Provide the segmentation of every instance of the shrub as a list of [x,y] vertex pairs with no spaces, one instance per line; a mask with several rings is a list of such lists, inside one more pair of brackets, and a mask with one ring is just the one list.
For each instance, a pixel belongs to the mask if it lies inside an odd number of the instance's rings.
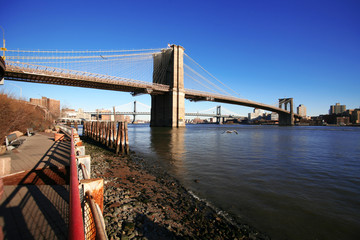
[[[0,139],[3,140],[5,136],[6,136],[13,131],[17,131],[26,132],[27,128],[32,128],[37,131],[42,131],[47,128],[51,127],[51,119],[46,120],[45,118],[46,114],[45,110],[38,106],[33,105],[23,100],[20,100],[6,94],[0,92]],[[0,145],[4,143],[1,140]]]

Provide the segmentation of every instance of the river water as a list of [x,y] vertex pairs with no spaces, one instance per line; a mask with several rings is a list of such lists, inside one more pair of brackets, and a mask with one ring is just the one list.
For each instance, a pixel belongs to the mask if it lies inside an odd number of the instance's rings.
[[[151,128],[147,125],[129,125],[129,136],[131,149],[174,176],[188,189],[217,208],[269,235],[273,239],[360,239],[360,128],[342,127],[288,127],[266,126],[224,125],[188,125],[184,129]],[[227,130],[236,130],[238,134],[224,132]]]

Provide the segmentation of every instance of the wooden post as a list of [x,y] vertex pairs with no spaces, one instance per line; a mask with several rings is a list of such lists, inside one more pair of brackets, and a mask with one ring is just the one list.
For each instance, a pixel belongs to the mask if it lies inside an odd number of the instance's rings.
[[108,136],[109,136],[108,132],[109,126],[109,122],[106,122],[105,125],[106,126],[105,129],[105,144],[108,148]]
[[106,130],[105,132],[106,125],[106,122],[102,122],[102,134],[101,143],[104,144],[105,144],[105,134]]
[[95,140],[96,138],[95,134],[96,132],[96,126],[97,122],[93,122],[93,132],[92,137],[93,135],[92,139]]
[[114,148],[116,148],[116,139],[115,141],[116,133],[116,125],[117,127],[116,121],[114,121],[113,128],[113,142],[112,143]]
[[105,145],[106,145],[106,124],[108,123],[104,122],[103,121],[103,125],[102,132],[103,130],[102,139],[101,143]]
[[124,135],[125,141],[125,154],[129,154],[129,148],[128,133],[128,124],[126,121],[125,123],[124,129],[124,133],[125,137]]
[[118,122],[118,126],[116,140],[116,154],[119,154],[120,147],[121,135],[121,131],[122,125],[121,127],[122,123],[120,122]]
[[116,122],[116,116],[115,105],[113,108],[114,120],[112,121]]
[[107,141],[107,145],[110,149],[111,145],[111,141],[112,129],[112,124],[111,120],[108,124],[108,132]]
[[120,140],[121,147],[120,147],[122,155],[124,153],[125,141],[125,132],[124,134],[125,124],[127,122],[122,122],[121,127],[121,142]]
[[100,122],[100,137],[99,142],[102,143],[103,137],[103,127],[104,123],[102,122]]
[[108,148],[109,146],[109,134],[110,136],[109,132],[110,126],[110,122],[107,122],[106,125],[106,136],[105,143]]
[[97,121],[96,124],[96,139],[94,140],[99,141],[100,137],[99,139],[100,132],[99,129],[100,131],[100,122]]
[[94,136],[93,140],[96,140],[97,142],[97,132],[98,122],[96,122],[98,121],[94,122]]

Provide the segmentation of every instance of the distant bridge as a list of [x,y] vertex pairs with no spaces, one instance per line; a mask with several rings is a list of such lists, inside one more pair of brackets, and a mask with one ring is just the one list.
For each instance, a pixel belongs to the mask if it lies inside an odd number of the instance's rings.
[[[231,118],[240,118],[245,116],[235,115],[226,114],[224,115],[216,115],[215,113],[211,114],[202,113],[196,112],[198,113],[185,113],[185,116],[204,117],[212,117]],[[116,115],[151,115],[151,112],[116,112]],[[114,115],[114,113],[108,112],[85,112],[83,113],[89,114],[93,116],[102,115]]]
[[[221,119],[228,118],[242,118],[244,117],[235,113],[229,114],[223,114],[221,110],[222,108],[220,105],[203,111],[192,113],[185,113],[185,116],[202,117],[216,118],[217,119],[217,123],[221,123]],[[151,115],[151,112],[143,111],[137,111],[137,104],[140,104],[146,107],[148,107],[147,105],[142,103],[138,101],[134,101],[123,105],[121,106],[128,105],[133,102],[133,111],[116,111],[115,110],[115,115],[132,115],[133,117],[133,122],[137,121],[135,120],[136,116],[141,115]],[[112,116],[114,115],[114,113],[109,110],[105,111],[103,110],[99,110],[101,111],[87,111],[83,112],[86,114],[90,114],[92,118],[93,117],[99,117],[103,115]],[[216,114],[215,112],[211,113],[205,113],[210,111],[216,109]],[[230,110],[224,109],[228,112]]]

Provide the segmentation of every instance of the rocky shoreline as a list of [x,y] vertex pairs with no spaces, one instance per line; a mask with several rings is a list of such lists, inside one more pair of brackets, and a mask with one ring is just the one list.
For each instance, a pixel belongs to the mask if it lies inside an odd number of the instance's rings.
[[93,178],[104,178],[104,216],[108,238],[125,240],[130,239],[219,239],[271,239],[246,224],[231,223],[204,202],[197,199],[192,195],[175,179],[154,166],[148,166],[145,160],[133,152],[128,156],[121,157],[116,155],[111,151],[89,139],[84,138],[87,154],[91,155],[92,173]]

